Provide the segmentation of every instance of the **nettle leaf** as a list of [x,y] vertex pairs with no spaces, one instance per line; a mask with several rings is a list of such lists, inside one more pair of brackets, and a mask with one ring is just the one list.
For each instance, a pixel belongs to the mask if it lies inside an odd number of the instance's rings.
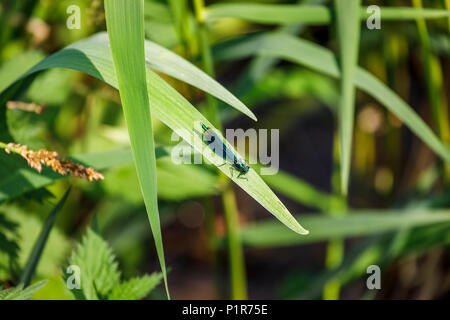
[[[17,271],[25,266],[35,243],[43,229],[44,223],[37,216],[31,215],[24,209],[11,205],[3,205],[0,216],[0,279],[17,278],[21,275]],[[40,259],[35,271],[38,277],[43,278],[49,278],[59,271],[61,264],[69,251],[70,247],[68,240],[57,227],[53,227],[46,242],[45,247],[41,253]],[[7,224],[3,224],[3,219],[7,219]],[[8,226],[14,223],[14,229]],[[3,246],[3,240],[4,242],[7,246]],[[8,250],[6,253],[2,250]],[[3,234],[5,238],[1,236]]]
[[159,285],[163,277],[161,273],[154,273],[150,275],[145,275],[141,277],[137,277],[124,282],[114,288],[108,296],[108,300],[139,300],[144,298],[158,285]]
[[121,274],[118,269],[118,265],[115,260],[115,256],[107,243],[97,234],[93,230],[88,229],[80,244],[69,260],[69,265],[74,265],[80,267],[80,282],[81,288],[79,292],[73,292],[76,297],[91,300],[101,299],[107,296],[112,289],[119,284]]
[[[150,275],[146,275],[121,282],[121,273],[118,269],[118,265],[116,257],[108,243],[99,235],[91,229],[88,229],[79,246],[73,253],[69,261],[69,265],[80,267],[80,289],[71,289],[70,294],[78,300],[126,300],[141,299],[148,295],[150,291],[160,284],[163,277],[162,273],[154,273]],[[69,274],[64,273],[64,281],[68,281]]]
[[10,288],[0,291],[0,300],[28,300],[30,299],[32,294],[42,288],[47,282],[47,280],[43,280],[36,283],[25,288],[23,288],[23,283],[18,286],[13,288]]
[[0,278],[6,278],[10,272],[11,266],[18,266],[18,262],[19,253],[20,249],[18,243],[19,239],[19,235],[18,230],[19,224],[14,221],[9,219],[4,213],[0,212]]

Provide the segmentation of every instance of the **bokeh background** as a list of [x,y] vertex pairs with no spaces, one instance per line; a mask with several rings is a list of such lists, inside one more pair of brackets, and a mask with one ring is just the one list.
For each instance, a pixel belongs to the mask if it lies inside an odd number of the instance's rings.
[[[334,171],[335,112],[339,99],[339,82],[300,65],[273,59],[268,66],[257,66],[255,57],[215,62],[216,79],[252,109],[260,121],[256,123],[223,104],[218,104],[224,128],[280,129],[280,173],[266,180],[288,209],[301,219],[304,214],[323,218],[305,224],[312,234],[319,229],[321,237],[303,242],[276,241],[289,231],[236,185],[234,189],[239,210],[239,224],[243,231],[259,222],[267,223],[243,239],[246,285],[250,299],[318,299],[332,297],[343,299],[440,299],[448,297],[450,288],[449,256],[450,226],[449,221],[413,227],[398,222],[391,228],[382,226],[369,232],[363,228],[373,220],[352,221],[355,231],[344,237],[333,237],[334,225],[325,211],[325,202],[332,201],[337,177]],[[56,222],[37,270],[36,279],[48,279],[49,283],[33,296],[39,299],[66,299],[60,275],[72,249],[89,227],[94,227],[113,248],[124,276],[128,278],[160,270],[134,166],[129,163],[102,171],[105,180],[97,182],[88,182],[77,178],[61,179],[43,188],[35,189],[11,198],[2,197],[0,211],[5,219],[17,223],[19,267],[12,271],[5,258],[0,258],[0,277],[6,287],[14,284],[48,213],[70,184],[71,192]],[[350,211],[377,209],[379,213],[420,208],[427,212],[432,209],[448,210],[450,204],[449,171],[445,164],[395,116],[367,94],[357,90],[354,138],[348,206]],[[230,271],[228,263],[227,230],[223,210],[220,181],[210,166],[175,166],[167,156],[157,160],[159,205],[171,293],[175,299],[218,299],[230,297]],[[18,100],[46,106],[41,114],[13,109],[5,110],[8,128],[15,142],[37,149],[56,150],[62,157],[130,147],[118,92],[99,80],[75,71],[53,69],[38,75]],[[427,20],[425,34],[419,21],[383,21],[381,30],[368,30],[362,22],[358,65],[369,71],[406,101],[445,142],[449,143],[447,102],[450,85],[450,21],[446,18]],[[76,41],[106,29],[103,2],[99,0],[29,0],[15,1],[3,0],[0,4],[0,86],[1,90],[41,59]],[[183,15],[177,15],[172,2],[145,0],[145,29],[147,38],[169,49],[202,68],[198,29],[193,4],[188,0]],[[241,37],[279,30],[296,35],[337,52],[336,30],[333,25],[300,26],[250,23],[238,18],[221,18],[208,23],[208,35],[215,55]],[[200,110],[206,104],[205,93],[176,80],[160,75]],[[66,27],[67,7],[72,4],[80,5],[82,15],[81,30],[70,30]],[[381,290],[368,290],[366,267],[373,264],[380,265],[382,272]],[[171,145],[171,130],[154,117],[154,138],[159,145]],[[363,1],[364,5],[414,6],[412,1]],[[13,172],[4,164],[0,174],[0,187],[14,189],[7,179]],[[27,167],[24,160],[1,152],[2,162],[12,158],[20,168]],[[426,8],[445,9],[446,1],[424,1]],[[148,296],[153,299],[165,299],[162,285]],[[306,3],[333,5],[327,1],[302,1]],[[267,1],[253,3],[297,3],[293,1]],[[207,5],[238,1],[206,1]],[[432,79],[426,76],[429,63],[433,71]]]

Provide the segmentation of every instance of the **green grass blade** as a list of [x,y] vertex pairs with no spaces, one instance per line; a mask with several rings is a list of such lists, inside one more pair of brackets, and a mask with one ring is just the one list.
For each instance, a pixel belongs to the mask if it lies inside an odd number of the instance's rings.
[[420,226],[442,223],[450,221],[450,210],[441,210],[418,209],[414,210],[368,210],[349,212],[344,216],[340,217],[333,217],[326,215],[303,215],[299,217],[307,228],[314,231],[307,237],[295,237],[292,233],[287,233],[279,225],[269,221],[256,223],[247,227],[242,230],[242,241],[248,246],[262,248],[288,246],[325,241],[331,239],[338,238],[362,236],[379,233]]
[[271,188],[289,198],[312,208],[316,208],[322,211],[328,210],[332,201],[339,201],[336,197],[336,199],[331,195],[317,189],[313,186],[306,182],[283,171],[279,171],[277,174],[264,176],[263,179]]
[[230,263],[231,285],[231,299],[236,300],[244,300],[248,299],[246,276],[244,256],[240,234],[239,219],[235,195],[232,188],[228,188],[224,191],[223,198],[223,204],[227,228],[228,242],[228,247],[230,258],[229,265]]
[[207,7],[205,17],[208,20],[213,20],[219,18],[229,17],[238,18],[257,23],[266,24],[278,24],[299,23],[299,22],[307,24],[325,24],[331,22],[332,12],[329,8],[322,6],[317,6],[286,4],[282,5],[274,4],[263,4],[241,3],[219,3]]
[[105,10],[108,34],[124,113],[128,129],[137,172],[156,248],[164,279],[167,295],[170,300],[161,232],[157,198],[156,169],[156,161],[151,118],[146,82],[144,45],[143,0],[130,1],[118,0],[105,0]]
[[[279,62],[277,58],[271,57],[255,57],[240,77],[235,86],[236,88],[235,92],[238,96],[242,96],[252,88]],[[293,35],[300,34],[306,29],[306,25],[299,23],[293,23],[280,26],[276,31]],[[304,5],[319,5],[325,2],[327,0],[304,0],[298,2]]]
[[[319,72],[335,78],[340,78],[340,73],[335,57],[332,52],[320,46],[305,40],[296,38],[288,35],[275,33],[275,34],[262,35],[254,37],[252,42],[248,39],[244,42],[235,41],[230,45],[215,47],[215,60],[243,58],[254,55],[262,55],[273,56],[296,63],[303,65]],[[450,163],[450,149],[440,141],[436,135],[408,104],[403,100],[392,90],[363,68],[358,67],[355,76],[355,85],[373,97],[404,122],[404,124],[437,154],[446,161]]]
[[350,171],[351,155],[354,121],[355,95],[355,87],[354,85],[355,73],[358,61],[360,27],[359,12],[360,0],[346,1],[341,1],[335,0],[338,39],[339,40],[341,79],[341,86],[340,98],[337,115],[338,115],[338,127],[340,139],[341,184],[341,192],[346,196],[348,188]]
[[[301,23],[309,25],[323,25],[330,24],[335,13],[332,8],[324,6],[301,5],[289,4],[267,4],[245,3],[220,3],[211,5],[206,8],[206,18],[209,22],[219,18],[237,18],[256,23],[263,24],[280,24]],[[418,18],[431,19],[436,19],[449,17],[450,13],[446,10],[438,9],[418,9],[407,7],[380,7],[380,12],[382,21],[396,21],[413,20]],[[367,11],[367,7],[358,7],[361,20],[366,20],[370,15]]]
[[[211,154],[209,149],[198,138],[198,133],[202,130],[198,122],[202,122],[208,126],[213,128],[209,121],[196,110],[190,103],[149,68],[147,68],[147,85],[149,98],[152,103],[151,112],[187,142],[194,146],[195,150],[204,154],[207,160],[217,165],[222,164],[223,159],[215,154]],[[78,70],[100,79],[117,88],[117,82],[109,48],[102,43],[86,45],[86,42],[78,42],[48,57],[32,68],[17,81],[21,81],[37,72],[51,68],[65,68]],[[296,232],[302,234],[308,233],[292,216],[288,210],[256,172],[252,169],[245,177],[249,180],[237,179],[236,174],[232,177],[228,166],[222,166],[218,168],[229,177],[246,192],[271,213],[287,226]],[[0,102],[13,91],[18,83],[16,81],[0,95]],[[228,145],[231,150],[235,149]]]
[[[245,114],[256,121],[255,115],[237,98],[220,84],[207,74],[186,60],[169,50],[153,42],[146,40],[145,45],[146,64],[153,69],[161,72],[179,80],[185,82],[210,94],[228,104],[237,110]],[[91,51],[95,54],[99,45],[108,46],[108,38],[106,33],[101,32],[71,46],[79,47],[81,44],[84,48],[84,51]]]
[[[450,142],[450,130],[448,116],[448,110],[443,87],[443,77],[439,59],[435,56],[431,50],[430,38],[426,22],[423,18],[418,18],[416,21],[420,40],[421,48],[422,68],[425,75],[425,85],[427,89],[428,98],[431,109],[435,127],[441,139],[446,143]],[[422,7],[422,0],[413,0],[413,6],[419,9]]]
[[[408,7],[380,7],[380,13],[382,21],[411,21],[419,18],[428,19],[437,19],[446,18],[450,17],[450,13],[448,10],[440,9],[419,9]],[[372,14],[367,12],[366,8],[361,8],[361,19],[365,20]]]
[[[448,10],[446,11],[450,11],[450,0],[445,0],[445,8]],[[448,27],[450,33],[450,15],[448,18]]]
[[256,117],[251,110],[246,107],[243,103],[209,75],[174,53],[150,41],[145,41],[145,48],[146,56],[151,58],[146,61],[152,68],[180,80],[192,85],[212,95],[228,104],[252,119],[256,121]]
[[58,215],[62,208],[70,192],[70,188],[69,188],[50,213],[45,222],[43,226],[40,234],[34,245],[21,276],[20,281],[25,287],[29,286],[29,285],[34,274],[46,244],[49,235]]
[[24,288],[22,284],[21,284],[16,287],[7,289],[0,291],[0,300],[29,300],[31,297],[33,293],[34,293],[43,287],[48,281],[47,280],[43,280],[38,282],[37,282],[25,288]]

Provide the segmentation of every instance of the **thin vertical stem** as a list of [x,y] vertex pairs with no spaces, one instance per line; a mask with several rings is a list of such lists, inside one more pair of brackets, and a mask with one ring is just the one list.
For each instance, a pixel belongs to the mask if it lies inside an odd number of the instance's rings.
[[[201,50],[202,60],[204,71],[213,77],[215,76],[214,65],[210,45],[208,33],[208,29],[204,18],[206,10],[203,0],[194,0],[195,15],[198,25],[198,39],[200,44]],[[207,117],[211,122],[217,129],[222,130],[222,126],[220,120],[218,112],[218,105],[217,100],[213,97],[207,93]]]
[[[347,205],[347,198],[350,173],[353,137],[355,100],[356,89],[354,84],[355,72],[358,62],[360,30],[360,6],[361,0],[340,1],[334,0],[334,7],[336,11],[337,33],[339,42],[341,78],[340,97],[337,115],[337,129],[334,140],[333,157],[334,168],[332,176],[332,184],[333,194],[343,201],[333,201],[330,206],[329,214],[334,216],[346,213]],[[327,269],[333,270],[340,266],[343,260],[344,254],[344,243],[342,239],[331,239],[328,245],[325,264]],[[323,299],[339,299],[339,293],[341,284],[339,279],[335,277],[327,282],[323,290]]]
[[213,277],[215,285],[219,299],[223,298],[223,286],[220,277],[221,270],[222,270],[219,258],[218,249],[219,238],[216,232],[215,221],[215,215],[213,205],[213,198],[207,198],[203,200],[203,205],[205,212],[205,227],[208,240],[208,244],[211,257],[211,268],[213,273]]
[[[238,212],[234,192],[228,182],[228,178],[218,170],[220,179],[226,179],[226,186],[222,198],[225,213],[225,217],[227,228],[229,244],[229,252],[231,279],[231,293],[232,299],[247,299],[247,289],[245,271],[245,263],[241,240],[239,234]],[[201,46],[202,60],[204,71],[214,78],[214,65],[210,45],[207,27],[205,21],[205,14],[206,10],[203,0],[194,0],[195,15],[198,25],[198,38]],[[207,117],[217,129],[222,130],[222,126],[218,111],[217,100],[211,96],[207,94]]]
[[[424,73],[425,77],[427,93],[432,113],[433,121],[439,136],[444,143],[450,142],[450,125],[448,119],[448,108],[446,98],[443,89],[443,78],[439,59],[432,53],[429,35],[425,19],[419,17],[416,21],[421,44],[421,54]],[[447,164],[443,164],[443,173],[444,181],[448,183],[450,180],[450,174]],[[413,6],[416,8],[423,8],[422,0],[412,0]]]
[[[450,10],[450,0],[445,0],[445,6],[447,10]],[[449,34],[450,32],[450,17],[448,17],[448,22]]]
[[223,197],[223,203],[228,234],[228,241],[230,258],[231,280],[231,299],[238,300],[247,299],[247,292],[244,256],[240,237],[238,216],[238,212],[234,193],[232,188],[229,185],[224,192]]
[[[340,190],[341,185],[340,182],[341,173],[340,162],[340,151],[339,136],[337,130],[334,135],[333,154],[333,169],[331,181],[332,185],[332,191],[335,196],[336,201],[331,202],[328,214],[334,216],[339,216],[345,213],[347,209],[347,198],[343,196]],[[334,270],[340,266],[344,258],[344,241],[341,239],[331,239],[327,246],[325,266],[328,270]],[[339,300],[341,283],[338,277],[334,277],[325,284],[323,291],[323,299],[328,300]]]

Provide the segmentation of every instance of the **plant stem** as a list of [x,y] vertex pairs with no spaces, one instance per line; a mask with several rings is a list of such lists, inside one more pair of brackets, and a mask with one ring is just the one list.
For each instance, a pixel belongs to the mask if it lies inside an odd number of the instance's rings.
[[221,270],[220,258],[218,254],[218,245],[219,239],[216,232],[215,225],[215,215],[213,205],[213,198],[207,198],[203,200],[203,205],[205,212],[205,227],[208,240],[208,244],[211,256],[211,267],[213,274],[214,281],[217,292],[219,299],[224,296],[223,293],[224,292],[223,287],[221,280],[220,274]]
[[228,236],[228,241],[230,258],[231,280],[231,299],[238,300],[247,299],[246,277],[245,272],[245,263],[239,229],[238,212],[234,193],[232,188],[229,185],[225,190],[223,196],[223,200]]
[[[336,200],[331,202],[328,214],[334,216],[340,216],[346,213],[347,207],[347,201],[346,197],[341,195],[340,188],[340,155],[339,135],[336,131],[334,135],[333,154],[333,159],[332,186],[332,190]],[[335,270],[340,266],[344,258],[344,241],[341,239],[331,239],[327,246],[325,266],[328,270]],[[324,286],[323,293],[323,299],[328,300],[335,300],[339,299],[341,283],[338,277],[334,277],[328,281]]]
[[[450,0],[445,0],[445,6],[447,10],[450,10]],[[448,24],[449,32],[450,34],[450,16],[448,19]]]
[[[187,0],[168,0],[169,5],[171,9],[172,14],[177,35],[180,42],[181,48],[183,54],[187,60],[191,59],[193,50],[192,49],[194,43],[191,39],[190,29],[189,24],[190,20],[190,16],[188,13]],[[182,81],[181,85],[183,89],[187,96],[188,101],[192,97],[194,97],[194,92],[193,87]]]
[[[227,177],[219,170],[219,179],[224,179],[226,185],[222,198],[225,213],[225,217],[227,228],[229,244],[229,252],[231,275],[231,283],[232,299],[247,299],[247,291],[245,271],[245,262],[239,232],[238,214],[234,192],[230,185]],[[198,38],[201,46],[202,60],[204,71],[214,78],[214,65],[209,41],[208,30],[204,19],[206,10],[203,0],[194,0],[194,4],[195,14],[198,25]],[[222,131],[222,126],[219,115],[217,101],[214,97],[207,95],[207,117],[218,130]]]
[[[448,108],[446,99],[443,88],[443,78],[440,63],[437,57],[432,53],[431,48],[430,40],[425,19],[419,17],[416,21],[419,34],[421,46],[421,53],[423,69],[425,76],[426,87],[434,124],[437,130],[439,136],[444,143],[450,143],[450,125],[448,119]],[[448,164],[443,163],[442,167],[444,172],[443,171],[444,182],[447,183],[450,181],[450,172]],[[413,6],[419,9],[423,8],[422,0],[412,0]],[[450,5],[447,0],[447,5]]]
[[[213,60],[210,45],[207,26],[204,18],[206,10],[203,0],[194,0],[195,15],[198,25],[198,40],[200,44],[201,50],[203,68],[206,73],[213,77],[215,76]],[[213,97],[207,93],[207,105],[206,116],[217,129],[222,130],[222,128],[218,112],[218,105],[217,100]]]
[[10,152],[21,155],[22,151],[21,149],[12,145],[10,145],[0,141],[0,148],[4,149],[6,152]]
[[70,190],[70,186],[63,196],[51,211],[42,227],[41,232],[35,242],[32,250],[27,260],[27,262],[21,276],[20,281],[25,287],[29,286],[32,279],[35,273],[46,244],[51,231],[55,223],[56,219],[64,204],[68,197]]

